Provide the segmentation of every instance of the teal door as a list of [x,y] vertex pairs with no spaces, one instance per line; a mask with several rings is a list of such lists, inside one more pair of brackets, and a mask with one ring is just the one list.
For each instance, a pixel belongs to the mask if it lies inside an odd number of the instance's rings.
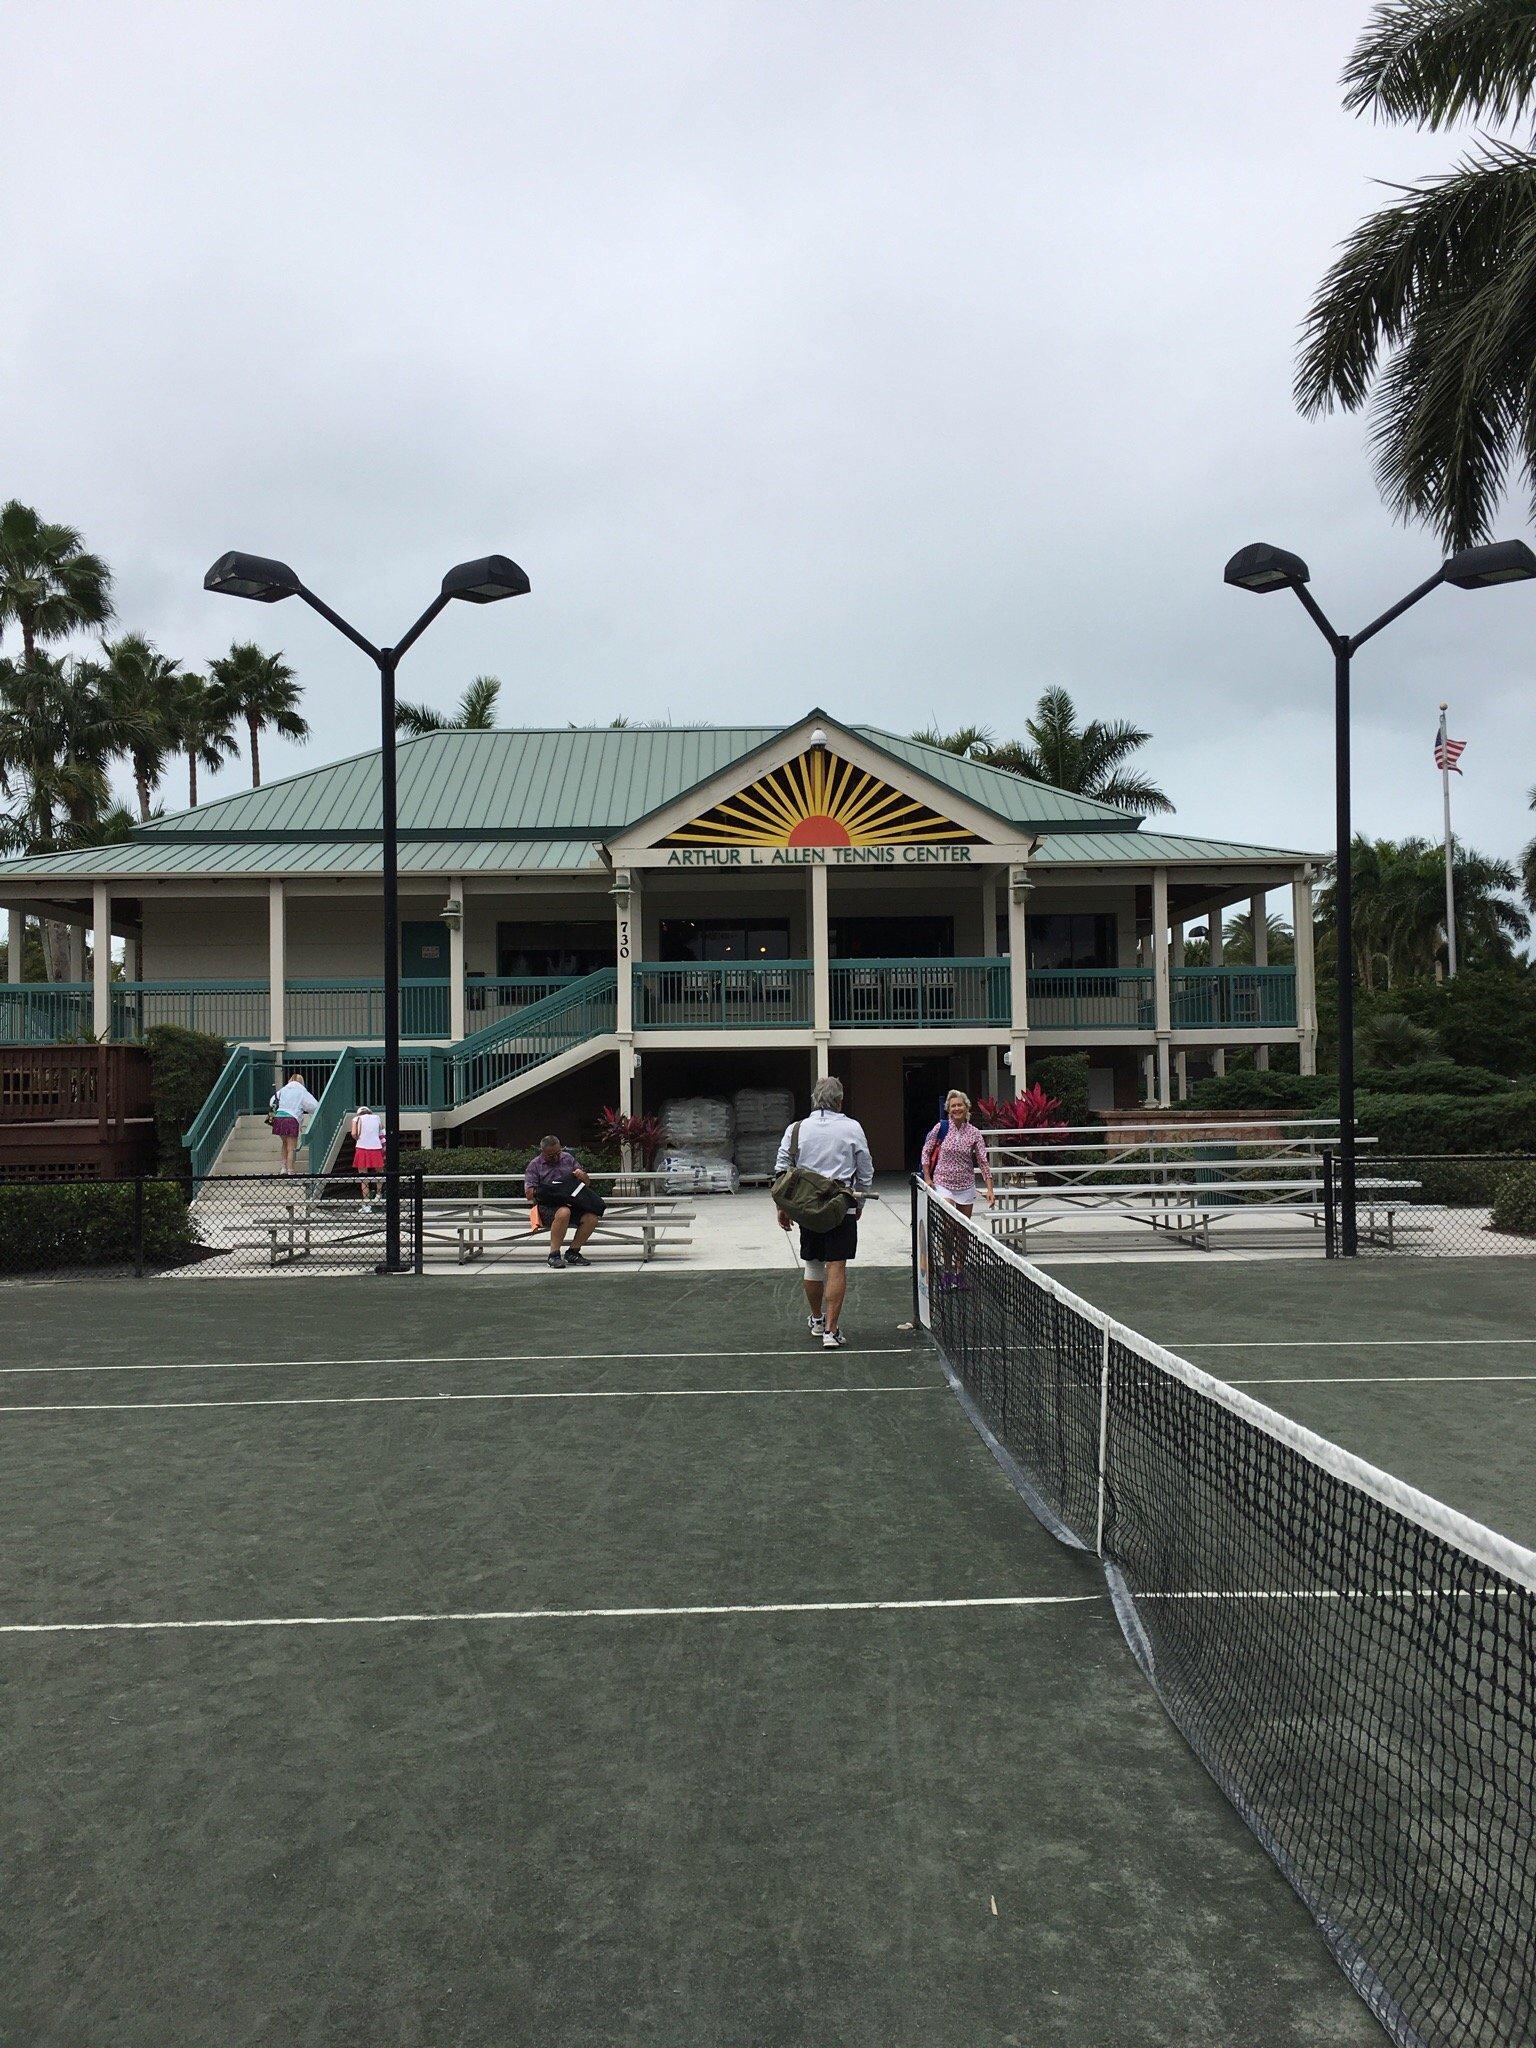
[[450,1028],[449,982],[450,972],[450,939],[447,925],[440,920],[404,921],[401,928],[401,1030],[405,1037],[439,1038],[447,1036]]

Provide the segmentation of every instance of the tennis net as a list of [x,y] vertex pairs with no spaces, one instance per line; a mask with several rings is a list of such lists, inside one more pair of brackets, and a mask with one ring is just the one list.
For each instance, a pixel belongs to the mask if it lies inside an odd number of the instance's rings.
[[1041,1520],[1060,1540],[1098,1553],[1127,1643],[1172,1719],[1312,1913],[1351,1982],[1401,2048],[1476,2048],[1536,2041],[1536,1557],[1138,1336],[919,1188],[915,1250],[919,1304],[961,1403]]

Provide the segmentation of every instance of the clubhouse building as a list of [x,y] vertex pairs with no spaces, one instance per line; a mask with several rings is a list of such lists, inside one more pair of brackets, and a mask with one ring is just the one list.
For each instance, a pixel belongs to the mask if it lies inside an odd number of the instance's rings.
[[[804,1092],[817,1072],[839,1073],[885,1171],[906,1164],[944,1086],[1004,1095],[1027,1085],[1031,1059],[1063,1050],[1086,1052],[1094,1107],[1171,1102],[1234,1047],[1298,1046],[1302,1071],[1313,1069],[1316,1029],[1311,903],[1318,855],[1147,831],[1138,816],[814,710],[791,726],[447,732],[401,743],[399,758],[405,1120],[427,1142],[518,1142],[551,1127],[584,1139],[601,1105],[655,1109],[665,1097],[772,1085]],[[220,1033],[262,1086],[276,1056],[376,1097],[381,1020],[379,758],[371,752],[143,825],[126,844],[0,862],[0,902],[10,913],[9,979],[0,986],[0,1043],[133,1038],[158,1022]],[[71,980],[26,984],[16,934],[29,916],[64,923],[71,934]],[[1220,920],[1234,908],[1254,910],[1257,964],[1223,964]],[[1297,935],[1295,965],[1265,961],[1265,911],[1275,890]],[[1208,959],[1185,964],[1191,927],[1209,932]],[[126,941],[122,979],[111,968],[111,939]]]

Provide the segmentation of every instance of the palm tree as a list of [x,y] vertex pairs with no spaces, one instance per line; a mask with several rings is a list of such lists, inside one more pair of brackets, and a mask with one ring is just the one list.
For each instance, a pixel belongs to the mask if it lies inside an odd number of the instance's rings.
[[113,642],[103,642],[103,661],[88,666],[118,750],[127,754],[131,763],[140,819],[148,820],[152,796],[164,767],[166,755],[177,747],[176,706],[186,678],[175,659],[161,654],[142,634],[127,634]]
[[[1536,914],[1536,837],[1524,847],[1521,859],[1522,887],[1527,905]],[[1529,794],[1529,807],[1536,811],[1536,787]]]
[[67,526],[43,521],[33,509],[13,499],[0,508],[0,634],[13,619],[21,632],[23,665],[31,663],[40,645],[65,639],[78,630],[101,626],[112,618],[111,572],[101,558],[85,550],[79,532]]
[[[1536,489],[1536,385],[1529,373],[1536,351],[1536,153],[1512,141],[1484,136],[1449,173],[1412,185],[1356,227],[1319,288],[1305,326],[1295,397],[1304,415],[1368,409],[1378,486],[1398,516],[1424,518],[1452,550],[1485,540],[1512,469]],[[1484,124],[1524,121],[1536,100],[1536,11],[1521,0],[1379,0],[1344,72],[1347,109],[1436,129],[1468,116]]]
[[463,730],[483,731],[495,729],[495,716],[501,685],[500,679],[492,675],[476,676],[464,691],[455,710],[447,715],[425,704],[397,703],[395,719],[397,731],[412,737],[418,737],[437,732]]
[[[1446,958],[1443,848],[1429,839],[1412,837],[1400,841],[1355,839],[1351,853],[1354,898],[1353,943],[1361,985],[1369,991],[1434,974]],[[1511,964],[1516,944],[1528,935],[1527,920],[1504,893],[1517,885],[1517,873],[1512,866],[1453,843],[1453,878],[1460,961],[1467,966]],[[1330,884],[1320,898],[1319,913],[1330,924],[1336,915],[1334,886]]]
[[234,714],[221,688],[191,671],[180,676],[171,700],[168,722],[168,739],[173,749],[186,755],[188,768],[189,808],[198,807],[198,771],[200,766],[214,773],[235,753]]
[[1130,756],[1149,741],[1151,734],[1128,721],[1094,721],[1079,727],[1074,703],[1066,689],[1052,688],[1042,693],[1033,716],[1026,721],[1027,740],[997,741],[985,727],[966,727],[945,736],[931,727],[911,737],[1020,777],[1143,814],[1172,811],[1174,806],[1156,782],[1125,767]]
[[295,681],[295,671],[284,662],[281,653],[267,654],[253,643],[233,643],[228,655],[210,662],[209,669],[233,720],[243,719],[249,732],[252,788],[260,787],[259,733],[268,728],[283,736],[301,742],[309,737],[309,727],[299,711],[300,694]]

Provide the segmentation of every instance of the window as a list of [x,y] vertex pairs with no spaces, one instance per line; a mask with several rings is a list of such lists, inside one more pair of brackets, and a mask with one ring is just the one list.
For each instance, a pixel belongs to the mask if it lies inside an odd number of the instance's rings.
[[747,963],[790,958],[788,919],[762,919],[752,920],[663,918],[659,934],[661,959],[666,962],[693,961],[727,961]]
[[1026,919],[1028,965],[1035,969],[1108,968],[1117,967],[1117,922],[1114,913],[1088,912],[1033,914]]
[[837,916],[830,921],[830,957],[847,960],[871,959],[954,958],[953,918],[939,915],[896,916],[892,915]]
[[497,976],[503,978],[582,976],[616,963],[616,930],[611,923],[550,924],[499,922],[497,926]]

